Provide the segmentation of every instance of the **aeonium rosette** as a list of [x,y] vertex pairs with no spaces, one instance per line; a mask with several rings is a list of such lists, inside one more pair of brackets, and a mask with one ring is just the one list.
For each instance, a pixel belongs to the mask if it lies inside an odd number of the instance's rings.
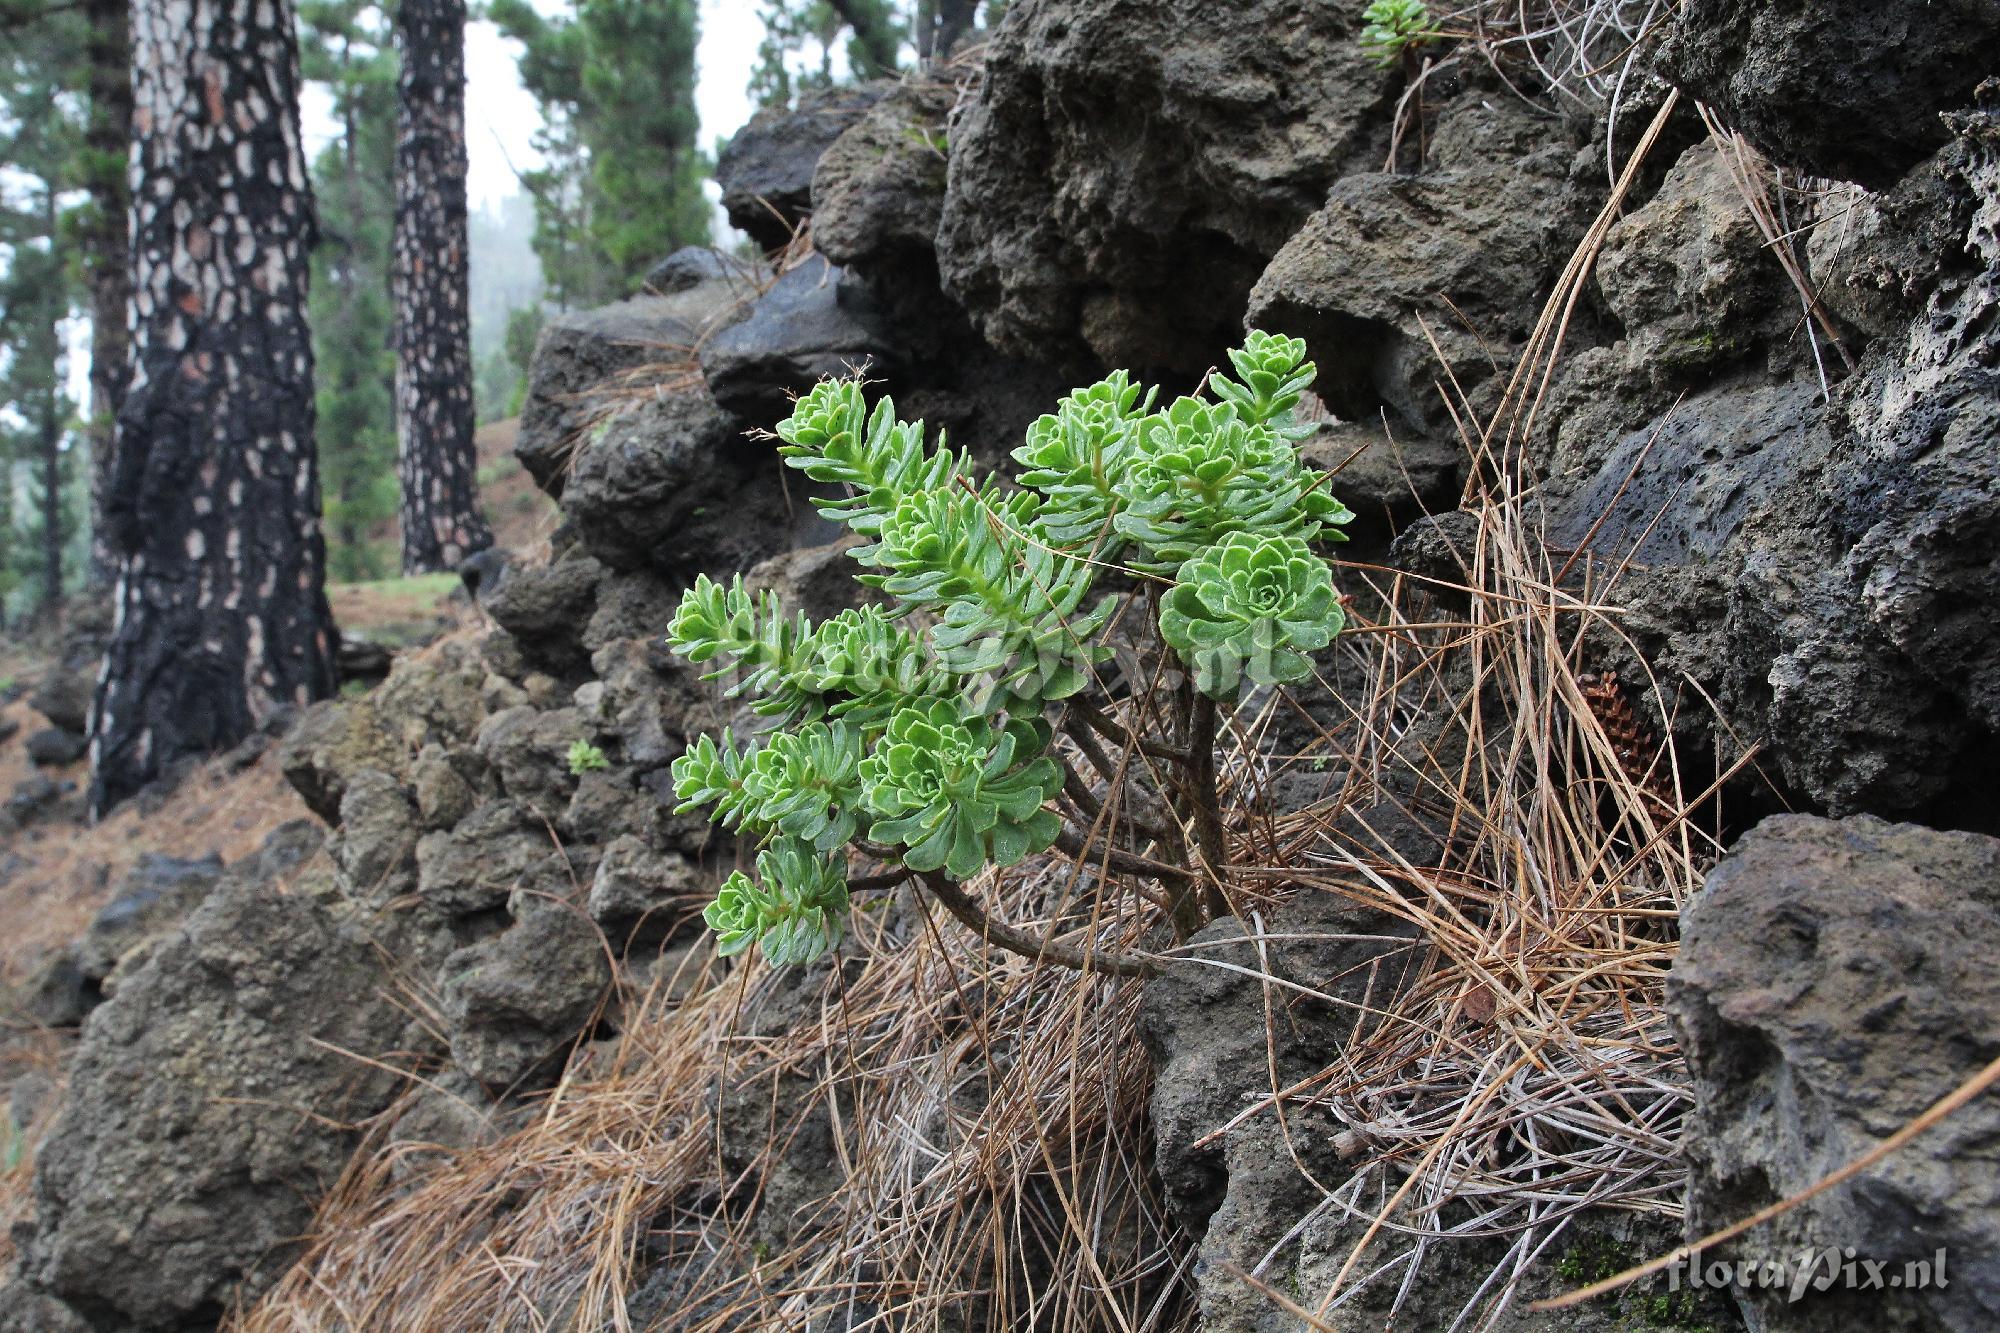
[[1163,602],[1160,620],[1161,635],[1192,669],[1197,688],[1212,698],[1233,698],[1245,673],[1258,684],[1273,685],[1301,679],[1313,670],[1307,653],[1327,646],[1344,626],[1344,614],[1333,588],[1329,566],[1298,538],[1236,533],[1185,561]]

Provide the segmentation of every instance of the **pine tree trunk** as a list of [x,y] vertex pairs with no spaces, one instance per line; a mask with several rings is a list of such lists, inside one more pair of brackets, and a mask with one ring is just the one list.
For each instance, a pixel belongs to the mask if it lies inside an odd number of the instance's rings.
[[[67,301],[52,292],[48,310],[49,321],[45,330],[37,330],[46,340],[45,357],[48,371],[40,413],[38,451],[35,465],[40,472],[41,538],[41,597],[38,615],[47,623],[55,623],[63,596],[64,496],[63,492],[66,403],[60,371],[64,342],[60,321],[67,313]],[[42,233],[54,243],[60,229],[60,212],[55,185],[47,182],[42,191]]]
[[119,414],[104,502],[106,536],[118,561],[117,623],[93,711],[92,810],[101,814],[183,758],[217,751],[242,739],[276,708],[324,697],[334,689],[336,636],[324,590],[325,556],[313,435],[312,354],[305,314],[314,211],[299,136],[297,43],[289,0],[133,0],[133,373]]
[[85,133],[86,183],[91,197],[90,224],[82,236],[92,324],[88,439],[91,459],[92,580],[108,584],[115,575],[115,558],[105,539],[102,504],[112,450],[114,424],[128,379],[127,313],[131,299],[126,161],[131,139],[132,92],[129,0],[85,0],[88,119]]
[[397,359],[396,398],[403,564],[406,575],[451,570],[470,555],[491,545],[492,537],[478,507],[469,322],[467,164],[464,124],[464,58],[465,0],[401,0],[395,23],[400,54],[397,185],[393,272]]

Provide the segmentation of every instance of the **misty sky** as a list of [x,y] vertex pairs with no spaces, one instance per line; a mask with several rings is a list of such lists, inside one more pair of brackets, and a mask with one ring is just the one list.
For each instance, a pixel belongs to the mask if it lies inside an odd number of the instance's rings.
[[[532,97],[521,87],[516,68],[520,45],[503,37],[492,23],[475,22],[467,30],[467,131],[469,166],[468,195],[473,211],[497,202],[517,190],[514,172],[541,164],[530,142],[541,121]],[[697,106],[701,121],[700,144],[706,150],[741,126],[753,111],[746,89],[763,31],[751,0],[700,0]],[[309,154],[338,131],[323,89],[307,88],[303,119]],[[567,0],[532,0],[539,11],[552,16],[571,12]]]

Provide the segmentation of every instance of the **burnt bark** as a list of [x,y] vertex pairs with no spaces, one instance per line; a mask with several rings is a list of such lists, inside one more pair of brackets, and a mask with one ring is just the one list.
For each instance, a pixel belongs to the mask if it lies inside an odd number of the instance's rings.
[[[64,498],[64,423],[66,415],[61,378],[55,371],[63,344],[60,330],[52,323],[47,333],[49,374],[41,407],[36,465],[40,472],[41,546],[40,572],[42,585],[39,615],[54,624],[63,600]],[[53,240],[58,234],[60,215],[55,186],[51,183],[42,190],[42,233]],[[59,317],[65,304],[58,300],[51,313]]]
[[403,565],[406,575],[451,570],[493,541],[478,504],[470,341],[464,85],[465,0],[401,0],[395,27],[400,55],[393,282],[397,356],[396,413]]
[[89,29],[86,44],[88,118],[85,131],[85,183],[92,202],[80,237],[92,319],[89,419],[87,430],[91,461],[92,579],[107,584],[115,575],[115,557],[104,537],[103,500],[113,446],[114,424],[127,384],[129,350],[126,319],[132,293],[129,260],[127,163],[131,134],[132,95],[129,0],[84,0],[83,13]]
[[132,375],[117,419],[103,507],[105,536],[118,563],[117,621],[92,716],[92,807],[99,815],[186,757],[215,752],[248,736],[274,709],[323,697],[335,688],[335,632],[324,590],[325,556],[313,432],[312,355],[305,314],[313,209],[298,125],[299,61],[289,0],[132,0]]

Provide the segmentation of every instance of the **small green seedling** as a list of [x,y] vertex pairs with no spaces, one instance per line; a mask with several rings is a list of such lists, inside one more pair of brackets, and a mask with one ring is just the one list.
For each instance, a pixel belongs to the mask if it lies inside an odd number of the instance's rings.
[[[1205,393],[1160,406],[1122,371],[1072,393],[1027,430],[1017,489],[977,475],[967,454],[926,443],[923,424],[899,421],[888,398],[868,406],[859,380],[825,381],[777,429],[786,463],[839,493],[814,503],[864,539],[850,554],[886,601],[815,621],[786,613],[774,594],[698,577],[669,627],[669,645],[777,724],[755,741],[699,736],[672,768],[680,812],[702,807],[757,847],[756,874],[733,873],[705,914],[724,955],[758,946],[773,964],[809,963],[839,943],[850,906],[845,854],[851,845],[896,867],[879,882],[912,878],[989,943],[1050,962],[1134,976],[1151,970],[1141,958],[1076,950],[988,917],[963,886],[983,872],[1059,846],[1109,870],[1157,880],[1178,938],[1226,908],[1227,853],[1216,783],[1217,712],[1246,690],[1302,680],[1345,624],[1328,562],[1315,551],[1352,518],[1295,448],[1318,427],[1293,414],[1315,373],[1301,341],[1255,332],[1229,358],[1235,375],[1211,374]],[[1107,785],[1130,777],[1105,760],[1104,741],[1144,752],[1150,770],[1144,847],[1104,844],[1092,786],[1054,742],[1061,731]],[[1163,736],[1134,737],[1115,716],[1118,694],[1162,678],[1175,681]]]
[[1424,0],[1373,0],[1364,13],[1360,44],[1383,68],[1391,68],[1403,61],[1406,55],[1437,38],[1438,34],[1431,26],[1431,17]]
[[602,749],[587,740],[578,739],[570,746],[567,756],[569,771],[574,775],[580,776],[587,772],[606,770],[610,766]]

